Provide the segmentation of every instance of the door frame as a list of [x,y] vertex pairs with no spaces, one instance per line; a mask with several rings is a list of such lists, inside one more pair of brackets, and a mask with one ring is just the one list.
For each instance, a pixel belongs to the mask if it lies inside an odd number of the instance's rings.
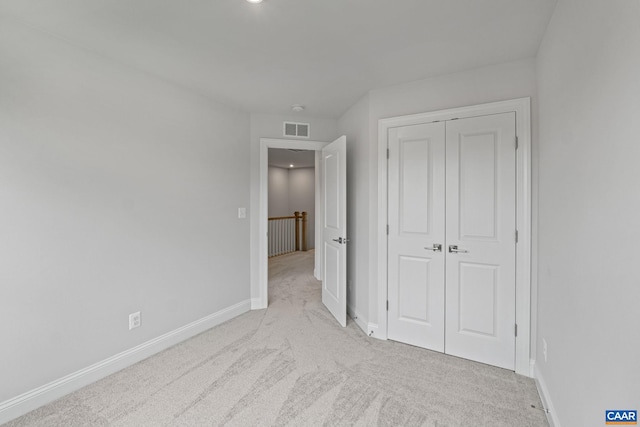
[[396,117],[380,119],[378,123],[378,213],[377,236],[378,240],[377,267],[378,326],[374,336],[387,340],[387,310],[388,280],[387,261],[388,187],[387,153],[388,143],[388,130],[394,127],[407,126],[447,120],[466,118],[511,112],[516,112],[516,133],[518,140],[518,148],[516,152],[516,228],[518,232],[518,240],[516,248],[516,318],[517,330],[515,356],[515,372],[529,377],[533,376],[530,354],[531,340],[531,116],[530,97],[516,99]]
[[[258,231],[259,237],[259,254],[258,281],[259,297],[252,301],[252,309],[265,309],[268,305],[268,191],[268,148],[293,149],[304,149],[316,152],[315,167],[315,241],[322,242],[322,228],[318,225],[321,215],[320,187],[319,152],[330,142],[301,140],[266,138],[260,138],[260,182]],[[321,281],[322,262],[321,251],[315,251],[315,259],[314,276]]]

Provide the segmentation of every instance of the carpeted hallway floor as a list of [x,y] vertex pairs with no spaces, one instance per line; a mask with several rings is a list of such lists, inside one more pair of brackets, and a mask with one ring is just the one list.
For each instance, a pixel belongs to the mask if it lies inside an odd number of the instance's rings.
[[313,251],[282,256],[270,261],[270,307],[266,310],[249,312],[11,422],[6,426],[215,426],[327,425],[394,426],[547,426],[545,414],[530,405],[541,406],[533,380],[508,371],[393,342],[369,338],[351,321],[345,330],[338,325],[321,303],[320,283],[312,277]]

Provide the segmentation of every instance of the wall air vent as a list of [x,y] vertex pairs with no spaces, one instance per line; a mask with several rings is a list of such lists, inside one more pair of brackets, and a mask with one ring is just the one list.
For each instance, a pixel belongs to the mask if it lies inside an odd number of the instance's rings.
[[309,138],[310,133],[309,130],[310,125],[307,123],[283,122],[283,126],[284,132],[284,136],[292,137]]

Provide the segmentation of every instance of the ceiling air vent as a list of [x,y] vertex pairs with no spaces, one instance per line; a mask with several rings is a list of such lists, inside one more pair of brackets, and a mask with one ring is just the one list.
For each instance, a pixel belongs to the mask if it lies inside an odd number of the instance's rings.
[[294,137],[309,138],[309,123],[304,123],[284,122],[284,136]]

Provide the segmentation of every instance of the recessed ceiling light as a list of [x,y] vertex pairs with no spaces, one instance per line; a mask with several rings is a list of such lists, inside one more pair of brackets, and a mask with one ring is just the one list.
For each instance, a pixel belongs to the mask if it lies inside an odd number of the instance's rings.
[[259,3],[260,3],[264,0],[246,0],[250,3],[256,4]]
[[295,166],[292,164],[290,164],[289,167],[292,168]]

